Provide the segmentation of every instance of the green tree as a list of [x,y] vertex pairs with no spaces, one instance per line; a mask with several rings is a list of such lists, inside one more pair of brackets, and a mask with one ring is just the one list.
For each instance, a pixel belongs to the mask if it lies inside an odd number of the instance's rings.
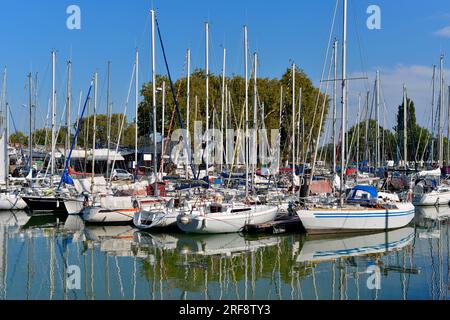
[[19,131],[19,132],[11,134],[9,138],[9,142],[12,143],[16,143],[24,145],[28,145],[28,136],[24,134],[25,133]]
[[[415,104],[411,99],[407,99],[407,134],[408,142],[407,140],[408,161],[420,161],[423,154],[424,160],[429,158],[428,146],[431,141],[431,134],[426,128],[419,126],[416,122]],[[404,158],[403,152],[404,114],[404,102],[398,108],[396,126],[393,128],[396,133],[399,153],[402,159]]]

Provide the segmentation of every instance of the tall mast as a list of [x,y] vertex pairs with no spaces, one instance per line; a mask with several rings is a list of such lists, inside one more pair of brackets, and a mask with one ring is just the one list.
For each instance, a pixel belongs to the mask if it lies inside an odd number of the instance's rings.
[[138,168],[138,120],[139,98],[139,53],[138,49],[136,49],[135,58],[136,79],[135,80],[135,160],[134,169],[136,174],[137,174]]
[[450,85],[448,88],[448,99],[447,104],[448,102],[447,115],[448,117],[447,122],[448,126],[447,127],[447,163],[446,161],[447,167],[450,163],[450,124]]
[[248,183],[249,171],[248,165],[249,159],[249,149],[248,136],[249,132],[248,125],[249,118],[248,117],[248,104],[249,100],[248,93],[248,35],[247,26],[244,26],[244,49],[245,71],[245,155],[246,169],[245,182],[246,198],[248,198],[249,192],[249,187]]
[[436,69],[436,65],[433,65],[433,69],[432,88],[432,96],[431,115],[431,165],[435,164],[434,163],[434,142],[435,118],[435,83]]
[[279,115],[279,125],[280,131],[278,135],[278,144],[277,148],[278,148],[277,154],[278,158],[278,165],[277,170],[279,173],[280,169],[279,171],[281,164],[281,136],[282,118],[283,99],[283,87],[281,84],[280,91],[280,96]]
[[161,168],[161,172],[164,172],[164,164],[165,146],[165,137],[164,139],[165,131],[165,103],[166,89],[166,85],[165,81],[163,81],[162,88],[162,118],[161,120],[162,124],[161,135],[162,145]]
[[293,167],[292,176],[292,184],[293,188],[292,189],[292,193],[295,194],[295,174],[296,170],[295,163],[296,163],[295,158],[296,153],[295,152],[295,140],[296,142],[295,135],[295,112],[296,108],[295,99],[295,69],[296,67],[294,62],[292,65],[292,131],[292,169]]
[[[190,49],[187,49],[187,95],[186,99],[187,107],[186,105],[187,110],[186,117],[187,126],[186,124],[187,130],[187,134],[186,136],[188,140],[188,144],[189,148],[191,147],[190,140],[190,85],[191,65],[190,67],[191,61],[191,56]],[[189,170],[188,169],[188,165],[186,161],[186,179],[188,179]],[[184,152],[188,153],[188,149]]]
[[405,161],[404,165],[404,169],[406,170],[408,166],[407,164],[408,160],[407,147],[407,130],[408,126],[407,122],[408,116],[407,118],[408,108],[408,101],[407,96],[406,85],[404,85],[403,88],[403,104],[404,108],[403,113],[403,137],[404,161]]
[[[107,72],[107,122],[107,164],[106,177],[110,177],[109,171],[110,169],[110,156],[109,158],[110,152],[111,128],[111,120],[112,116],[111,112],[110,93],[110,69],[111,63],[112,62],[108,61]],[[95,110],[95,106],[94,105],[94,110]],[[94,148],[95,150],[95,145]],[[95,115],[95,111],[94,112]]]
[[[71,70],[72,62],[68,60],[67,65],[68,71],[68,75],[66,93],[66,129],[65,153],[65,159],[67,159],[69,150],[70,149],[71,127],[71,121],[70,117],[71,113],[71,104],[72,100],[71,93]],[[30,124],[31,126],[31,121]]]
[[154,185],[154,195],[159,196],[158,184],[157,183],[157,152],[156,131],[157,121],[156,116],[157,118],[156,109],[156,72],[155,49],[155,11],[151,9],[151,35],[152,57],[152,92],[153,102],[152,100],[153,106],[153,140],[154,144],[153,145],[154,149],[153,160],[155,180]]
[[333,92],[333,114],[332,131],[333,139],[332,137],[333,143],[333,172],[335,175],[336,171],[336,126],[337,104],[337,63],[338,59],[337,55],[338,49],[338,41],[336,40],[335,39],[333,47],[334,55],[334,71]]
[[52,125],[51,142],[52,146],[51,151],[51,184],[53,187],[53,177],[55,174],[55,159],[56,137],[56,52],[54,49],[52,52]]
[[8,142],[9,141],[8,128],[9,106],[6,100],[6,93],[7,71],[6,66],[4,69],[2,87],[2,92],[0,104],[2,113],[4,117],[3,122],[1,135],[3,136],[3,148],[4,148],[3,152],[5,156],[4,159],[4,177],[0,177],[5,180],[5,186],[6,190],[8,189],[9,179],[8,180],[9,174],[9,167],[10,161],[9,163]]
[[95,72],[94,77],[94,107],[93,116],[94,114],[93,121],[93,127],[92,125],[93,131],[93,142],[92,149],[91,176],[91,193],[93,193],[94,184],[95,168],[95,159],[96,139],[96,123],[97,103],[98,82],[98,74],[99,73]]
[[357,138],[356,157],[356,182],[358,183],[359,164],[359,158],[360,134],[360,125],[361,107],[361,93],[359,93],[358,98],[358,106],[357,125]]
[[29,148],[28,159],[29,162],[28,165],[31,171],[32,169],[32,142],[32,106],[33,84],[33,80],[31,72],[30,72],[28,76],[29,80],[29,131],[28,144]]
[[187,126],[186,124],[187,130],[187,135],[189,138],[190,132],[190,88],[191,64],[191,56],[190,49],[187,49],[187,98],[186,96],[187,102],[187,113],[186,118]]
[[254,176],[257,163],[257,108],[257,68],[258,58],[257,53],[254,53],[254,76],[253,109],[253,123],[252,146],[252,187],[254,191]]
[[346,119],[347,79],[347,42],[347,0],[343,0],[343,6],[344,4],[343,13],[343,29],[342,52],[342,102],[341,100],[342,108],[342,128],[341,151],[341,175],[340,192],[341,206],[343,203],[344,189],[345,181],[344,183],[345,165],[346,127]]
[[206,42],[205,49],[205,59],[206,81],[206,148],[206,176],[208,176],[209,172],[208,173],[209,163],[209,147],[208,149],[209,143],[209,25],[207,21],[205,24],[205,44]]
[[380,119],[380,73],[377,69],[376,74],[376,141],[376,168],[380,168],[380,145],[379,141],[380,135],[379,125]]
[[[221,106],[221,136],[222,138],[220,142],[221,144],[220,150],[222,151],[223,149],[223,142],[224,130],[225,102],[225,84],[226,64],[226,48],[223,48],[223,62],[222,75]],[[223,152],[221,152],[221,157],[222,161],[220,163],[220,169],[222,173],[223,167]]]
[[444,59],[444,55],[441,55],[440,60],[440,89],[439,110],[439,130],[438,128],[439,134],[439,166],[443,166],[443,133],[444,103],[444,88],[443,71]]

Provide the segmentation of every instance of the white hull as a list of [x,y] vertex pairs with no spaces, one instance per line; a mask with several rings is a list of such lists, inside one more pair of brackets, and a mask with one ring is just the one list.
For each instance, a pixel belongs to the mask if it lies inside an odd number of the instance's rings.
[[265,223],[274,220],[278,212],[278,207],[270,206],[258,206],[256,207],[252,207],[252,210],[240,213],[231,213],[225,212],[204,214],[200,212],[188,215],[179,215],[177,218],[177,225],[182,231],[190,233],[209,234],[231,233],[240,232],[248,224],[256,224]]
[[298,263],[328,261],[347,257],[360,256],[383,253],[389,251],[398,250],[412,243],[414,236],[414,229],[409,227],[386,232],[360,236],[353,236],[336,239],[307,240],[304,244],[299,255],[296,260]]
[[124,209],[119,209],[115,210],[107,209],[100,207],[87,207],[82,210],[82,216],[84,221],[90,223],[128,223],[132,221],[135,213],[137,212],[137,209],[132,208]]
[[431,191],[433,192],[423,194],[415,195],[413,200],[413,204],[416,206],[442,206],[449,205],[450,201],[450,192],[445,192]]
[[342,208],[324,209],[298,210],[297,213],[304,227],[309,234],[337,233],[346,232],[365,231],[384,230],[401,228],[407,225],[413,220],[415,212],[414,206],[410,203],[399,203],[396,209],[377,209],[354,206],[350,206]]
[[81,199],[66,199],[64,202],[67,212],[70,215],[76,215],[80,214],[84,207],[84,200],[80,198]]
[[176,226],[177,220],[178,214],[179,216],[179,211],[166,211],[163,209],[159,210],[145,211],[140,211],[135,214],[133,221],[134,225],[139,229],[143,230],[147,230],[153,228],[164,228]]
[[22,199],[20,196],[12,194],[0,194],[0,210],[24,210],[27,206],[27,205]]

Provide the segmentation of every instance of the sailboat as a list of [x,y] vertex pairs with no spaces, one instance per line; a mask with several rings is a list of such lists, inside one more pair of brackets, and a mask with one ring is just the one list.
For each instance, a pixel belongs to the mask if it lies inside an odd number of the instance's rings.
[[[440,180],[441,173],[441,169],[437,168],[436,170],[426,171],[420,172],[417,176],[413,190],[414,194],[413,204],[417,206],[448,206],[450,202],[450,185],[442,184]],[[443,137],[442,133],[443,129],[443,103],[444,99],[443,72],[443,56],[440,57],[440,84],[441,82],[439,105],[439,133],[439,139],[438,162],[441,167],[443,164]]]
[[[340,205],[319,206],[310,208],[299,208],[296,211],[304,227],[309,234],[354,232],[395,229],[401,228],[407,225],[413,220],[415,211],[412,202],[401,202],[398,198],[386,197],[386,195],[378,194],[376,188],[368,186],[357,186],[352,189],[348,201],[343,198],[345,189],[344,187],[345,183],[344,179],[346,135],[343,135],[341,142],[341,186]],[[343,36],[342,47],[343,55],[342,78],[342,132],[346,132],[345,116],[347,99],[347,76],[346,72],[347,54],[347,0],[343,1]]]
[[0,133],[0,184],[5,186],[5,190],[0,193],[0,210],[21,210],[25,209],[27,205],[22,199],[19,194],[19,190],[9,190],[8,184],[9,176],[9,166],[8,139],[7,135],[8,131],[7,127],[8,107],[5,100],[6,92],[6,68],[4,72],[2,91],[1,102]]

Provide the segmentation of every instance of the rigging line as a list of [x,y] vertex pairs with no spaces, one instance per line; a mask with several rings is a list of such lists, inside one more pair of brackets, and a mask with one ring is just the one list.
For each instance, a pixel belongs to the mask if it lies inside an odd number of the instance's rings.
[[[169,76],[170,87],[176,108],[178,118],[180,126],[180,129],[183,131],[184,129],[183,121],[181,115],[177,99],[175,93],[168,63],[166,56],[162,38],[159,26],[159,24],[158,20],[155,16],[155,20],[159,38],[162,51],[164,57],[165,65],[167,70],[168,78]],[[198,176],[196,174],[195,168],[192,162],[192,158],[191,151],[188,145],[187,144],[187,140],[185,132],[183,132],[183,138],[186,150],[188,150],[188,160],[190,164],[193,175],[194,177]]]
[[[134,80],[136,72],[136,64],[133,64],[132,71],[132,73],[129,86],[128,93],[122,118],[122,120],[118,133],[118,139],[115,152],[114,157],[111,168],[110,181],[109,179],[110,183],[112,181],[112,177],[114,173],[114,169],[120,144],[123,133],[123,129],[125,124],[127,110],[131,94],[132,87]],[[120,121],[120,116],[119,119]]]
[[[336,0],[336,3],[334,12],[332,22],[330,29],[327,47],[326,52],[324,59],[322,72],[321,76],[321,80],[317,92],[317,97],[314,110],[314,114],[312,123],[308,137],[308,142],[306,148],[307,152],[310,149],[314,126],[317,111],[320,101],[322,85],[322,81],[324,80],[330,49],[332,40],[332,35],[334,28],[339,2],[339,0]],[[303,159],[303,163],[307,162],[306,161],[306,152]],[[311,177],[315,174],[312,170]],[[302,171],[302,179],[303,177],[304,169]],[[327,98],[324,96],[324,101]],[[327,86],[328,88],[328,83]]]

